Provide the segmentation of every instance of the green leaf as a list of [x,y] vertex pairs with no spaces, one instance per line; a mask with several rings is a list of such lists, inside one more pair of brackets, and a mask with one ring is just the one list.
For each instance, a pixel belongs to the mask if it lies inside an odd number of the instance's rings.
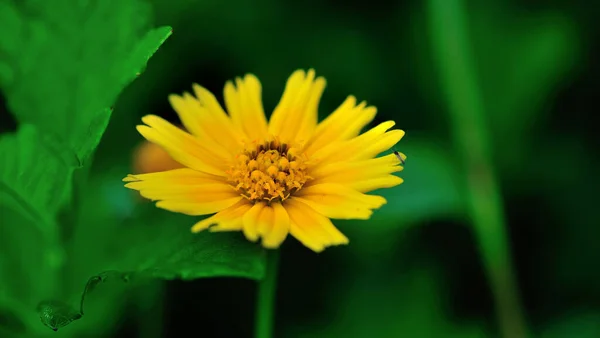
[[384,189],[371,193],[382,195],[387,199],[387,203],[374,213],[370,221],[382,224],[389,224],[391,219],[403,223],[417,222],[442,216],[459,214],[464,211],[464,202],[461,192],[460,175],[457,163],[448,147],[440,146],[441,142],[437,142],[432,139],[416,136],[410,136],[400,142],[397,146],[399,151],[406,154],[407,158],[404,170],[396,174],[405,181],[401,185],[388,189]]
[[[190,227],[194,220],[189,217],[170,213],[148,205],[149,210],[117,228],[119,238],[114,238],[107,244],[112,250],[114,259],[103,266],[104,270],[116,270],[123,274],[120,278],[127,281],[140,276],[165,279],[178,279],[189,280],[210,277],[242,277],[256,279],[262,279],[264,266],[262,260],[264,252],[258,245],[248,242],[241,233],[209,233],[191,234]],[[104,277],[98,281],[104,281]]]
[[151,203],[140,198],[136,193],[124,188],[121,179],[126,173],[125,168],[103,170],[101,174],[93,176],[81,209],[82,216],[78,224],[69,252],[73,253],[64,287],[70,296],[61,301],[71,306],[47,307],[43,314],[47,323],[67,325],[81,315],[95,316],[99,313],[93,303],[100,301],[102,297],[94,296],[107,286],[127,283],[137,285],[138,281],[154,278],[167,280],[178,279],[187,280],[214,277],[234,277],[261,279],[264,273],[264,251],[259,245],[247,241],[241,233],[191,233],[190,228],[197,219],[187,216],[168,212],[157,208]]
[[541,338],[559,338],[566,337],[589,338],[600,337],[600,313],[587,310],[577,309],[570,309],[567,316],[558,320],[552,320],[550,325],[545,328],[540,335]]
[[[404,229],[422,222],[442,218],[450,218],[462,216],[465,210],[465,202],[463,198],[459,169],[447,146],[442,146],[443,143],[424,136],[409,135],[397,145],[397,149],[408,156],[404,170],[395,174],[405,181],[396,187],[374,191],[368,194],[384,196],[388,202],[379,209],[375,211],[369,220],[334,220],[335,225],[350,238],[351,244],[346,250],[356,251],[359,258],[366,264],[385,265],[387,259],[393,257],[393,251],[385,249],[396,245],[398,229]],[[373,262],[369,255],[377,253],[377,261]]]
[[35,309],[39,300],[54,295],[58,284],[55,279],[63,261],[59,248],[52,247],[47,240],[47,236],[29,219],[25,218],[23,214],[6,205],[0,204],[0,337],[4,337],[9,334],[20,334],[26,331],[31,331],[31,328],[40,326],[35,314]]
[[[507,6],[505,2],[486,2],[479,5],[471,1],[469,9],[469,33],[471,53],[476,63],[478,79],[486,113],[486,119],[492,133],[495,160],[502,175],[522,175],[522,165],[533,151],[528,140],[537,130],[547,100],[573,70],[580,54],[580,39],[577,25],[570,17],[563,13],[550,12],[536,13],[521,13],[513,7]],[[420,15],[414,22],[413,31],[417,54],[415,62],[420,73],[417,79],[430,101],[435,105],[434,110],[445,109],[438,84],[430,79],[438,77],[431,67],[432,58],[429,44],[421,35],[425,26],[424,17]],[[439,123],[445,127],[445,119],[436,118],[432,123]],[[521,189],[520,185],[513,185],[510,189]]]
[[259,245],[248,242],[241,233],[215,233],[205,232],[193,235],[190,228],[199,219],[181,214],[169,212],[155,207],[154,204],[140,197],[138,193],[125,188],[121,178],[127,174],[127,167],[105,168],[101,173],[93,175],[86,191],[95,192],[87,195],[81,206],[81,220],[70,251],[80,253],[76,258],[76,263],[85,271],[85,279],[104,271],[114,270],[129,274],[134,273],[164,279],[192,279],[215,276],[233,276],[260,279],[263,273],[263,251]]
[[[170,27],[148,30],[149,6],[138,0],[92,0],[82,1],[58,0],[54,1],[26,0],[20,1],[0,0],[0,86],[6,99],[9,111],[13,113],[20,126],[17,133],[0,136],[0,210],[2,214],[0,246],[0,275],[0,307],[9,310],[31,330],[32,326],[28,312],[33,311],[40,300],[58,297],[61,293],[63,268],[74,253],[65,254],[61,236],[70,235],[69,231],[60,232],[57,223],[57,215],[71,197],[74,169],[83,167],[96,147],[109,121],[113,105],[121,91],[142,72],[149,58],[171,33]],[[53,301],[40,304],[43,323],[56,328],[73,319],[78,311],[67,310],[70,304]],[[6,324],[13,332],[17,326]],[[38,320],[34,327],[41,327]]]
[[[501,126],[493,125],[505,130],[516,123],[520,125],[528,125],[536,121],[530,119],[539,112],[539,106],[574,64],[576,60],[578,35],[573,23],[562,14],[552,13],[545,13],[511,22],[510,26],[493,24],[492,18],[498,15],[497,11],[482,10],[473,19],[475,28],[472,32],[480,67],[481,77],[485,82],[484,91],[488,108],[494,115],[494,122],[501,123]],[[489,39],[495,35],[498,39]],[[511,14],[503,14],[504,18]]]
[[51,138],[41,136],[35,127],[30,125],[22,125],[16,133],[0,135],[0,203],[0,308],[2,312],[0,320],[0,336],[29,332],[33,325],[38,326],[39,322],[33,323],[31,319],[35,317],[35,307],[39,300],[56,294],[59,287],[58,279],[65,260],[65,255],[59,240],[58,226],[54,217],[70,187],[70,178],[74,169],[73,160],[56,151],[56,145]]
[[22,334],[26,332],[26,326],[16,313],[11,309],[3,307],[0,307],[0,334],[3,334],[3,336],[10,334]]
[[139,336],[146,338],[162,338],[164,330],[164,324],[167,318],[165,313],[166,309],[167,292],[167,283],[159,280],[155,280],[141,287],[137,288],[132,296],[132,300],[134,307],[134,311],[136,314],[136,320]]
[[[515,15],[513,11],[501,11],[486,7],[473,16],[472,36],[479,67],[479,71],[486,110],[489,114],[489,124],[494,134],[495,149],[509,149],[509,151],[498,151],[496,155],[501,161],[503,168],[519,174],[523,160],[531,151],[524,139],[529,138],[539,121],[539,117],[543,112],[543,104],[577,63],[579,40],[577,29],[573,21],[561,13],[546,12],[514,19]],[[497,25],[498,17],[507,24]]]
[[63,200],[63,196],[68,193],[70,178],[74,169],[75,159],[65,156],[57,149],[56,142],[49,137],[42,137],[36,128],[30,125],[22,125],[16,134],[5,134],[0,136],[0,157],[2,161],[0,168],[0,205],[6,205],[20,212],[34,222],[43,224],[42,229],[48,229],[47,225],[55,224],[53,217],[59,209]]
[[[112,248],[118,251],[112,262],[107,261],[104,266],[98,266],[98,269],[108,269],[90,278],[83,289],[80,311],[73,306],[67,306],[61,301],[44,302],[40,309],[40,316],[44,324],[55,330],[80,318],[85,312],[85,299],[104,283],[118,281],[126,283],[146,278],[175,279],[189,280],[212,277],[241,277],[255,279],[261,279],[264,273],[263,251],[257,246],[245,240],[239,233],[231,234],[217,234],[207,233],[196,235],[191,233],[183,218],[156,215],[153,220],[148,220],[145,224],[133,225],[130,229],[123,229],[121,236],[128,240],[116,240],[120,243]],[[128,248],[128,250],[117,250],[119,246]],[[131,226],[123,224],[124,228]]]
[[[542,213],[546,219],[535,218],[542,224],[554,222],[551,232],[540,234],[540,241],[553,244],[545,254],[544,264],[538,264],[538,275],[545,280],[545,295],[549,298],[558,291],[567,295],[578,295],[584,290],[589,299],[600,298],[600,269],[583,267],[594,267],[600,260],[600,252],[597,240],[600,236],[600,220],[597,210],[597,198],[600,181],[597,172],[600,162],[596,156],[589,156],[596,151],[592,144],[585,142],[583,138],[567,132],[557,135],[551,134],[547,135],[542,147],[536,152],[536,156],[531,158],[527,179],[528,186],[532,194],[539,194],[547,199],[546,209]],[[548,169],[557,165],[557,154],[560,154],[560,162],[568,165],[561,166],[560,176]]]
[[106,108],[113,105],[121,91],[142,72],[149,58],[172,32],[169,26],[147,31],[149,12],[148,5],[138,0],[96,0],[82,1],[58,0],[52,1],[28,0],[16,2],[0,0],[0,56],[0,85],[5,93],[9,109],[20,123],[31,123],[62,142],[64,147],[73,154],[80,164],[86,161],[98,143],[108,123],[112,111]]
[[300,323],[295,327],[288,327],[285,337],[309,337],[313,338],[338,337],[352,338],[369,337],[424,337],[447,338],[480,338],[487,337],[479,323],[455,323],[444,309],[448,308],[448,295],[439,282],[440,274],[430,268],[420,267],[419,272],[415,269],[395,275],[388,271],[377,273],[357,274],[350,283],[335,284],[335,289],[325,294],[332,295],[329,301],[335,304],[335,320],[323,326],[312,323]]
[[81,318],[80,312],[75,310],[69,305],[65,303],[58,301],[50,301],[46,302],[43,302],[39,304],[37,309],[40,314],[40,318],[43,324],[55,331],[59,328],[67,325],[71,322],[80,318]]

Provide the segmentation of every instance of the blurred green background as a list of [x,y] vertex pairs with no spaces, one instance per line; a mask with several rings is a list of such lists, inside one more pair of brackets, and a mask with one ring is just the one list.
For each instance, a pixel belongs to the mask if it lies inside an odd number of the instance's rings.
[[[439,60],[457,57],[451,53],[442,56],[432,45],[432,29],[445,29],[430,22],[426,1],[333,0],[300,2],[267,0],[191,1],[152,0],[153,26],[171,25],[173,34],[151,59],[143,74],[122,92],[91,164],[84,167],[88,187],[75,195],[80,209],[75,238],[79,238],[66,255],[72,261],[68,289],[73,290],[76,302],[88,276],[99,273],[92,262],[114,255],[117,260],[125,259],[99,239],[113,236],[131,251],[153,250],[144,239],[127,237],[117,225],[160,219],[186,234],[195,219],[161,212],[122,187],[121,178],[131,171],[134,151],[143,139],[134,129],[144,114],[157,114],[177,123],[177,118],[167,101],[168,94],[189,91],[194,81],[208,88],[221,100],[224,81],[251,72],[262,81],[265,110],[269,112],[277,103],[286,80],[295,68],[313,68],[328,81],[319,111],[322,119],[350,94],[379,108],[375,124],[392,118],[407,135],[396,147],[408,156],[406,168],[400,175],[406,183],[381,193],[389,200],[369,221],[333,221],[350,239],[349,246],[330,248],[317,256],[290,237],[282,247],[276,316],[275,337],[498,337],[499,333],[492,296],[467,207],[461,160],[452,137],[451,116],[440,80]],[[528,326],[534,337],[600,337],[600,220],[596,211],[600,144],[593,116],[600,87],[600,31],[597,21],[600,3],[586,1],[464,0],[472,65],[491,139],[492,161],[500,186],[518,288]],[[108,280],[107,284],[87,297],[85,317],[55,333],[40,325],[37,317],[24,319],[0,291],[0,337],[22,336],[125,337],[252,337],[256,281],[239,278],[211,278],[188,281],[144,281],[131,286]],[[26,275],[40,256],[35,232],[8,208],[0,209],[0,260],[7,266],[21,266],[20,276]],[[20,298],[47,281],[36,276],[20,277],[0,268],[0,290],[11,290],[8,285],[28,281]],[[9,104],[3,104],[0,129],[5,135],[15,131],[18,121]],[[41,332],[24,328],[39,324]],[[3,103],[10,100],[5,86]],[[69,219],[69,212],[63,212],[60,220]]]

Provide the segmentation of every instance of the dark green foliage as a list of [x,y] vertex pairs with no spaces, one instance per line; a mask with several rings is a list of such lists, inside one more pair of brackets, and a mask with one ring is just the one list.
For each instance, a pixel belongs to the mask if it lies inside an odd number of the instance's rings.
[[51,231],[54,226],[54,217],[60,208],[64,197],[68,192],[70,180],[76,165],[76,161],[61,156],[61,150],[52,138],[40,131],[37,127],[30,125],[22,125],[16,134],[6,134],[0,136],[0,157],[3,161],[0,171],[0,201],[4,204],[20,211],[22,215],[31,218],[32,222],[39,226],[41,231]]
[[[168,284],[186,291],[165,298],[161,288],[140,288],[150,279],[192,279],[213,276],[262,278],[264,252],[238,234],[190,233],[189,227],[198,219],[161,211],[123,187],[122,178],[131,171],[132,151],[141,138],[134,129],[141,116],[150,113],[175,118],[166,96],[188,90],[193,81],[210,88],[221,101],[223,81],[253,71],[262,81],[267,114],[278,102],[286,77],[296,68],[314,67],[328,82],[319,111],[322,119],[350,94],[378,107],[377,122],[393,119],[407,134],[396,148],[408,156],[401,186],[376,192],[389,201],[367,221],[333,221],[350,239],[350,244],[315,255],[289,240],[283,246],[276,337],[496,337],[498,332],[489,287],[465,210],[463,167],[448,134],[451,129],[426,22],[424,2],[332,1],[301,3],[270,0],[244,1],[151,1],[157,23],[172,26],[175,34],[161,47],[171,28],[150,29],[150,5],[137,0],[0,0],[0,85],[9,111],[19,123],[18,132],[0,135],[0,338],[116,336],[115,329],[133,317],[143,338],[170,336],[160,330],[165,321],[182,332],[201,328],[198,335],[221,336],[239,326],[249,331],[252,300],[223,301],[224,295],[250,293],[250,288],[235,294],[226,280],[216,280],[209,292],[201,293],[209,281]],[[597,131],[587,114],[597,112],[597,24],[598,10],[581,0],[545,2],[468,1],[468,36],[487,125],[491,134],[493,165],[500,184],[527,320],[536,338],[598,337],[600,289],[597,200]],[[149,309],[157,299],[168,304],[154,317],[139,310],[137,304]],[[160,45],[147,69],[145,63]]]
[[387,198],[387,204],[372,216],[373,220],[385,224],[391,220],[396,219],[403,223],[414,223],[442,216],[461,216],[464,211],[464,202],[461,195],[459,168],[456,158],[450,155],[449,147],[444,147],[438,142],[424,138],[407,136],[406,140],[402,140],[399,148],[407,157],[405,169],[397,175],[405,179],[401,186],[391,189],[383,189],[375,193],[380,194]]
[[[486,122],[492,133],[492,145],[496,150],[493,155],[499,167],[507,177],[518,178],[524,161],[533,154],[531,139],[539,133],[546,119],[547,98],[563,85],[566,75],[577,62],[581,43],[576,26],[572,19],[557,11],[533,12],[511,7],[501,2],[482,2],[470,6],[468,19],[470,50],[472,54],[483,103],[483,109],[487,118]],[[424,39],[417,42],[421,76],[417,79],[430,94],[438,109],[446,110],[437,81],[426,81],[437,76],[430,64],[434,61],[428,41]],[[422,16],[413,22],[413,28],[422,29],[424,24]],[[513,189],[522,189],[516,185]]]
[[46,301],[39,304],[37,308],[42,323],[50,328],[54,331],[57,331],[58,329],[67,325],[73,321],[81,318],[82,314],[75,310],[67,304],[60,301]]
[[[1,334],[41,337],[39,321],[55,331],[84,316],[84,300],[104,283],[113,279],[130,282],[148,278],[173,279],[192,279],[219,276],[261,278],[263,270],[261,249],[234,235],[192,235],[189,229],[194,220],[143,206],[130,217],[119,217],[103,206],[112,200],[101,193],[108,185],[126,193],[120,179],[128,173],[127,165],[110,178],[89,176],[90,160],[108,124],[114,103],[124,88],[143,72],[149,59],[173,31],[170,27],[151,29],[149,5],[139,0],[45,1],[17,1],[1,0],[0,6],[0,86],[6,98],[8,110],[19,123],[17,133],[0,135],[0,329]],[[116,298],[124,290],[104,291],[101,308],[116,309],[120,306]],[[92,319],[89,323],[64,333],[76,336],[96,322]],[[106,326],[93,329],[99,334],[112,328],[104,318]],[[39,315],[37,322],[33,320],[36,308]]]
[[13,4],[4,0],[0,6],[2,15],[0,20],[4,38],[0,42],[1,60],[0,84],[7,98],[9,109],[20,123],[29,123],[40,127],[43,132],[51,135],[62,141],[61,150],[77,160],[80,165],[85,162],[98,144],[110,117],[110,107],[123,89],[127,85],[141,73],[150,57],[172,32],[170,26],[148,31],[149,8],[147,4],[137,0],[119,1],[103,1],[97,0],[76,2],[64,0],[51,2],[30,0]]

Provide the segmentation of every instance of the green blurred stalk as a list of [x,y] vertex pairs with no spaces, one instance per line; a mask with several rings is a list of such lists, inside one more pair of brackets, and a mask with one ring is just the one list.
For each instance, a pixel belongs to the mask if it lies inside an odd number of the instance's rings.
[[484,107],[478,85],[469,49],[464,0],[429,0],[428,7],[429,24],[435,59],[440,73],[442,88],[446,96],[450,114],[454,142],[462,157],[465,172],[470,216],[473,222],[483,261],[494,297],[496,311],[502,336],[509,338],[527,337],[529,335],[523,316],[520,302],[514,279],[501,196],[490,159],[491,150],[489,133],[486,124]]
[[264,279],[259,282],[258,296],[255,316],[255,338],[272,338],[274,329],[274,313],[277,284],[277,280],[279,260],[279,250],[267,250],[267,258],[266,273]]
[[163,333],[165,297],[166,297],[165,290],[165,282],[160,280],[146,282],[148,283],[140,286],[135,290],[134,299],[137,309],[138,338],[158,338],[163,337]]

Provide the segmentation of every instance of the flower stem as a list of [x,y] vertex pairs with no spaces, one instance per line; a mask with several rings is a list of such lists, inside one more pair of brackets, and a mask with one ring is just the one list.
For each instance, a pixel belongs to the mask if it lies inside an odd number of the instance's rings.
[[275,298],[277,286],[277,281],[279,258],[279,250],[267,250],[267,261],[265,278],[259,282],[258,297],[256,310],[255,329],[255,338],[273,338]]
[[448,103],[455,146],[461,154],[466,175],[466,183],[470,217],[472,221],[486,271],[494,297],[496,311],[502,336],[508,338],[528,337],[529,333],[526,327],[514,278],[501,196],[490,159],[491,149],[489,132],[486,125],[484,107],[474,71],[469,48],[464,4],[464,0],[428,0],[429,24],[435,58],[440,74],[442,87]]

